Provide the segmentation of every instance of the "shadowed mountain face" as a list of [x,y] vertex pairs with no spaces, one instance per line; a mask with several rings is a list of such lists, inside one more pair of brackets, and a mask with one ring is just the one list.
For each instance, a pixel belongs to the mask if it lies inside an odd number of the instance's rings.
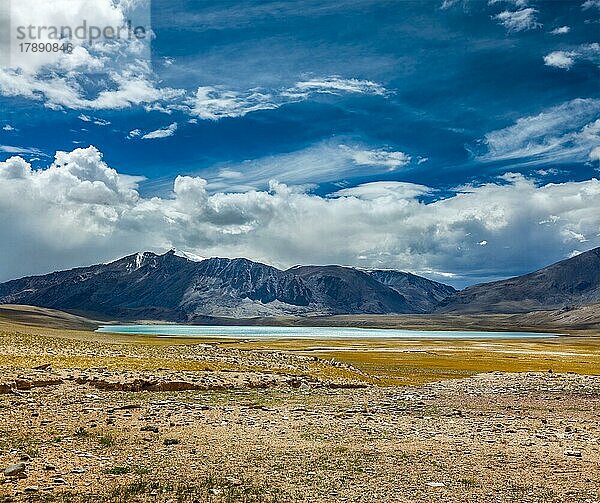
[[287,271],[298,276],[310,289],[314,293],[313,302],[318,305],[327,306],[332,312],[339,313],[345,312],[354,313],[411,313],[418,312],[416,307],[412,306],[402,294],[384,285],[372,278],[369,274],[355,269],[338,266],[300,266]]
[[420,312],[426,313],[431,311],[443,300],[457,292],[453,287],[440,283],[412,274],[404,272],[392,270],[371,270],[368,274],[381,283],[393,289],[402,294],[413,308]]
[[[433,307],[444,291],[453,292],[452,288],[412,275],[405,290],[400,279],[390,287],[377,280],[377,271],[367,272],[341,266],[301,266],[284,271],[245,259],[231,259],[215,258],[194,262],[170,252],[162,255],[146,252],[129,256],[114,262],[11,281],[0,285],[0,303],[25,304],[64,310],[78,311],[122,319],[159,319],[182,322],[199,321],[205,317],[240,317],[317,314],[321,315],[366,313],[373,314],[422,312]],[[405,273],[385,271],[389,275],[396,273],[399,279]]]
[[472,286],[441,302],[438,311],[452,313],[519,313],[540,310],[561,308],[573,304],[579,305],[600,302],[600,248],[596,248],[571,258],[554,264],[529,274],[501,281]]

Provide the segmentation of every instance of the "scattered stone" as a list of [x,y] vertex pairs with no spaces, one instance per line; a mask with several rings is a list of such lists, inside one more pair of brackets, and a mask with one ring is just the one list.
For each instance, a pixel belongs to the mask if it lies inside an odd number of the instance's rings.
[[427,486],[436,488],[445,487],[445,484],[440,482],[427,482],[426,484]]
[[564,451],[564,455],[574,457],[582,457],[582,454],[580,450],[572,449],[567,449]]
[[116,409],[114,410],[129,410],[140,409],[141,407],[140,405],[134,404],[129,404],[119,407]]
[[12,393],[14,392],[16,388],[16,384],[12,381],[10,382],[6,382],[0,383],[0,394],[7,394]]
[[18,379],[15,379],[16,388],[19,390],[30,390],[33,386],[32,382],[30,380],[26,379],[22,379],[16,378]]
[[230,477],[226,477],[226,481],[230,484],[234,486],[238,486],[242,485],[242,480],[239,479],[234,477],[228,476]]
[[10,465],[4,470],[4,475],[7,477],[19,477],[25,473],[26,465],[25,463],[21,462],[16,464]]

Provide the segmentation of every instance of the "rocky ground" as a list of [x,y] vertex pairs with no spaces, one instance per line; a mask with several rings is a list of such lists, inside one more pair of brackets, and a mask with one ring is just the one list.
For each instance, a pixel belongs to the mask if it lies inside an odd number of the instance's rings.
[[5,470],[0,489],[0,501],[78,501],[223,502],[228,501],[479,502],[600,502],[600,377],[550,373],[492,373],[412,387],[341,387],[324,379],[257,371],[87,370],[42,368],[26,370],[5,366],[0,371],[0,465]]
[[[358,347],[349,351],[290,351],[290,343],[262,347],[249,343],[200,343],[184,340],[94,334],[89,323],[71,315],[20,309],[0,313],[0,502],[299,502],[565,502],[600,503],[600,376],[573,374],[598,374],[597,334],[535,343],[474,343],[464,346],[409,343],[393,348]],[[510,371],[541,369],[545,372],[514,372]],[[503,369],[505,373],[485,371]]]

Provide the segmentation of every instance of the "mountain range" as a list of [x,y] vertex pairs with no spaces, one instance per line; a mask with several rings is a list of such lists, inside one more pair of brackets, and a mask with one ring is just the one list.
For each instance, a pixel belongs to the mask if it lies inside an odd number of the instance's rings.
[[150,319],[179,322],[198,322],[215,317],[240,318],[292,315],[296,316],[350,314],[489,313],[513,313],[559,308],[574,304],[586,304],[600,301],[600,247],[532,273],[507,280],[477,285],[458,291],[451,287],[410,273],[392,270],[367,270],[332,265],[324,266],[297,266],[284,270],[242,258],[212,258],[196,261],[172,251],[160,255],[150,252],[136,253],[113,262],[18,279],[0,284],[0,304],[23,304],[89,314],[123,320]]

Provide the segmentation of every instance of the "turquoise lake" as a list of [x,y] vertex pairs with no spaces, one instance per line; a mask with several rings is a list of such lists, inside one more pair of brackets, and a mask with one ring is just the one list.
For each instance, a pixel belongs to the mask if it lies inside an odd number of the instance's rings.
[[479,339],[483,340],[498,339],[536,339],[556,337],[560,334],[554,334],[530,332],[497,332],[475,331],[444,331],[420,330],[383,329],[340,327],[282,327],[260,326],[209,326],[187,325],[107,325],[99,327],[96,332],[120,334],[170,336],[198,338],[255,339],[280,339],[284,338],[325,340],[338,339],[413,339],[417,340],[426,339],[438,340],[443,339]]

